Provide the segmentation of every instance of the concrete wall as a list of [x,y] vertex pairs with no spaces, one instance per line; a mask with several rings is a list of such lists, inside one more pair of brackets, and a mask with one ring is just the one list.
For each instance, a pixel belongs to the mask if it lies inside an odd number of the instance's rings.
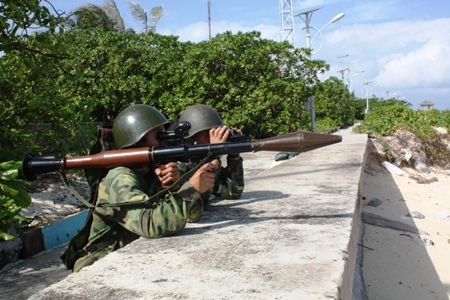
[[199,223],[191,224],[179,235],[160,239],[140,239],[106,257],[92,265],[39,292],[29,299],[272,299],[351,299],[355,274],[360,213],[361,186],[367,139],[366,135],[354,135],[348,130],[340,130],[336,134],[342,135],[344,142],[301,154],[282,163],[273,163],[274,153],[261,152],[245,154],[246,186],[242,199],[237,200],[213,200],[210,208],[202,217]]

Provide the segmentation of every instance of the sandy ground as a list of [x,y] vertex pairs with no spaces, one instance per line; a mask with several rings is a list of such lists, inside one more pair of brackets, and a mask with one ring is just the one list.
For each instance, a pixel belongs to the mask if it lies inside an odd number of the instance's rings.
[[[363,274],[367,295],[369,300],[408,299],[449,299],[450,295],[450,176],[448,171],[436,172],[425,175],[421,174],[422,178],[429,179],[430,183],[420,183],[412,177],[413,172],[407,172],[404,176],[394,175],[383,169],[372,170],[366,166],[362,190],[363,203],[362,214],[372,214],[388,220],[380,225],[370,225],[364,222],[363,255]],[[391,224],[390,220],[409,225],[411,230],[406,231],[398,229],[398,223]],[[377,206],[372,206],[368,203],[374,198],[381,200],[381,204]],[[413,214],[417,212],[423,215],[423,219],[408,217],[409,213]]]
[[[32,219],[30,227],[40,226],[45,225],[64,218],[69,215],[79,212],[85,208],[83,204],[71,193],[67,189],[60,175],[56,173],[50,173],[45,176],[40,176],[37,180],[29,181],[30,185],[25,189],[30,195],[33,201],[29,207],[22,209],[21,214],[24,216]],[[66,174],[70,183],[85,199],[89,200],[89,187],[85,178],[74,172]]]

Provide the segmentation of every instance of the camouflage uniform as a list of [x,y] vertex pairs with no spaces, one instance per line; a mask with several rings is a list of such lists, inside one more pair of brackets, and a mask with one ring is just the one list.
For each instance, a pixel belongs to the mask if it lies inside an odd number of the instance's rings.
[[[66,267],[76,272],[85,266],[90,265],[107,254],[126,245],[140,237],[154,238],[172,235],[177,233],[185,227],[193,206],[200,195],[187,180],[176,193],[162,189],[161,183],[153,169],[147,173],[143,168],[132,168],[120,166],[110,170],[102,169],[85,170],[91,189],[90,203],[94,203],[95,207],[91,208],[89,216],[84,226],[71,240],[68,247],[61,257]],[[153,107],[145,104],[135,104],[123,110],[115,119],[112,130],[113,142],[117,150],[133,147],[152,130],[168,126],[169,122],[163,114]],[[101,134],[93,148],[91,154],[106,150],[103,143],[108,136]]]
[[120,248],[141,237],[154,238],[172,235],[177,233],[185,227],[191,207],[200,196],[188,181],[176,192],[168,192],[155,201],[145,206],[141,204],[133,206],[131,202],[141,202],[147,200],[162,189],[160,181],[152,171],[146,174],[141,169],[122,167],[118,167],[109,171],[107,175],[98,186],[97,206],[103,203],[116,204],[131,203],[120,207],[96,207],[93,212],[93,218],[88,243],[84,248],[88,255],[77,260],[74,267],[74,271],[78,271],[83,267],[93,263],[107,254]]
[[[218,196],[227,199],[239,199],[244,189],[244,183],[243,160],[238,154],[227,154],[227,167],[220,166],[216,173],[215,186],[210,190],[202,194],[200,200],[192,206],[190,216],[187,222],[193,222],[198,221],[202,214],[204,209],[208,206],[211,195]],[[210,131],[210,129],[225,126],[222,119],[216,111],[207,105],[201,104],[196,104],[187,108],[181,115],[178,122],[189,122],[191,126],[188,136],[185,137],[185,141],[192,138],[200,132]],[[179,168],[182,173],[190,170],[196,165],[194,161],[187,164],[183,163],[178,163]],[[231,159],[239,157],[238,160]]]
[[[216,173],[215,186],[211,189],[201,195],[199,200],[192,204],[191,211],[187,222],[195,222],[199,220],[203,212],[208,206],[211,195],[213,195],[227,199],[237,199],[241,197],[244,189],[244,183],[243,160],[241,156],[238,160],[227,158],[227,167],[220,166],[218,171]],[[185,163],[179,162],[178,165],[181,173],[185,173],[195,167],[196,163]]]

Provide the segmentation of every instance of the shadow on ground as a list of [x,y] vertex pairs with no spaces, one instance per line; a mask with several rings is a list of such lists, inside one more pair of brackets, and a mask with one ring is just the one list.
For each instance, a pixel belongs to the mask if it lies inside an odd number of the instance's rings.
[[425,242],[426,233],[419,230],[416,225],[413,218],[405,217],[409,210],[402,194],[398,188],[392,175],[386,173],[375,176],[369,171],[365,173],[364,184],[362,190],[362,195],[366,204],[374,196],[383,202],[379,207],[373,207],[364,205],[362,210],[364,223],[363,254],[363,275],[368,299],[394,299],[395,295],[401,295],[403,299],[448,299],[447,294],[449,287],[443,285],[428,253],[426,247],[433,247]]

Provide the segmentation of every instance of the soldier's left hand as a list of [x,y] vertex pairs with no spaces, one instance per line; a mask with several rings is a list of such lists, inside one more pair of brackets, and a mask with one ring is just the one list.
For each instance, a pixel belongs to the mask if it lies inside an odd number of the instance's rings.
[[[163,187],[164,188],[168,187],[180,178],[180,174],[178,166],[176,162],[171,162],[167,164],[162,166],[161,166],[155,170],[155,172]],[[173,188],[176,189],[176,187]]]
[[218,143],[223,143],[227,141],[229,135],[228,128],[229,127],[223,126],[221,127],[213,128],[209,130],[210,142],[211,144]]
[[239,135],[244,136],[244,135],[241,130],[236,128],[231,128],[239,134]]

